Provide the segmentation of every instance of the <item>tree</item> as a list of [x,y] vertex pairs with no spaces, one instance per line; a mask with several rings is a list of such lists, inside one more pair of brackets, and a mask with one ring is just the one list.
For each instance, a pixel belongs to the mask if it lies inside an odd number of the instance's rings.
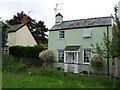
[[28,15],[23,12],[23,11],[19,13],[16,14],[18,15],[14,15],[13,19],[11,19],[7,22],[11,25],[22,24],[22,23],[27,25],[30,31],[37,42],[39,44],[43,43],[47,43],[47,39],[48,35],[44,33],[48,31],[48,27],[47,29],[46,26],[45,26],[43,21],[38,21],[38,22],[30,17],[31,16],[26,16]]
[[7,40],[7,31],[9,27],[9,25],[5,22],[2,21],[2,47],[6,46]]
[[116,57],[120,58],[120,21],[118,15],[118,7],[116,6],[114,7],[115,15],[114,13],[115,16],[113,18],[114,23],[113,24],[113,37],[111,51],[111,53],[114,59]]
[[95,53],[106,59],[107,59],[107,67],[108,77],[109,75],[109,58],[113,58],[113,59],[117,57],[120,58],[120,21],[118,15],[118,8],[116,5],[114,8],[115,13],[113,17],[112,17],[114,22],[113,25],[113,30],[112,34],[113,36],[112,41],[109,40],[108,34],[107,32],[107,36],[104,32],[104,36],[103,43],[101,45],[97,44],[95,45],[97,46],[93,46],[92,44],[93,49],[93,53]]

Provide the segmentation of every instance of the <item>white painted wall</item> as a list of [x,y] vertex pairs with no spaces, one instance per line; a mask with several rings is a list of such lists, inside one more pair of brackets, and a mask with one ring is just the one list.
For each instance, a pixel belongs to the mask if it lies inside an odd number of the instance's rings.
[[32,46],[37,45],[37,44],[32,35],[28,29],[27,26],[23,26],[21,29],[15,32],[8,33],[8,45],[11,46],[21,45],[22,46]]
[[62,23],[63,19],[63,17],[61,16],[56,16],[55,24],[57,25],[61,23]]
[[14,32],[10,33],[8,33],[8,40],[7,45],[10,46],[15,46],[16,44],[16,33]]

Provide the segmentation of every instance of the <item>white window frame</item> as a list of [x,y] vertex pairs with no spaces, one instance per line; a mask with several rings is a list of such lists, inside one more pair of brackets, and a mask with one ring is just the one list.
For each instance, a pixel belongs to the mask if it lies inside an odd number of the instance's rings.
[[[65,31],[63,30],[62,31],[59,31],[58,36],[59,39],[64,39],[65,38]],[[61,32],[64,32],[64,33],[61,34]],[[61,36],[63,36],[62,38]],[[60,35],[62,35],[60,36]]]
[[92,35],[92,29],[90,28],[84,28],[83,31],[83,37],[86,38],[93,36]]
[[57,61],[60,62],[59,57],[60,57],[59,54],[60,56],[59,51],[63,51],[63,61],[61,62],[64,62],[64,50],[61,49],[57,51]]
[[[91,59],[92,55],[92,49],[88,48],[84,48],[86,49],[83,49],[83,64],[90,64]],[[89,62],[85,62],[84,56],[85,58],[84,53],[85,50],[90,50],[91,53],[90,54]],[[88,55],[87,54],[87,56],[88,56]]]

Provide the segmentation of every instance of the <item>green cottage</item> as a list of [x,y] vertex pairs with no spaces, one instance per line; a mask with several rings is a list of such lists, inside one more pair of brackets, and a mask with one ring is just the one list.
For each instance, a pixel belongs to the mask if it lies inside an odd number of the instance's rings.
[[[59,12],[56,16],[56,19],[55,24],[49,31],[49,38],[48,49],[54,52],[54,61],[56,61],[57,62],[53,65],[56,67],[61,67],[65,72],[82,73],[94,73],[98,72],[102,74],[107,74],[107,60],[104,60],[104,64],[102,68],[98,69],[93,68],[90,64],[91,58],[93,55],[94,54],[90,51],[92,50],[91,44],[95,45],[97,43],[101,44],[103,41],[103,33],[105,33],[109,35],[109,39],[112,40],[112,19],[109,15],[109,17],[102,17],[83,19],[73,20],[67,21],[63,21],[63,17]],[[110,66],[109,69],[110,74],[112,74],[112,60],[110,60],[109,63]],[[108,34],[107,32],[108,30]]]

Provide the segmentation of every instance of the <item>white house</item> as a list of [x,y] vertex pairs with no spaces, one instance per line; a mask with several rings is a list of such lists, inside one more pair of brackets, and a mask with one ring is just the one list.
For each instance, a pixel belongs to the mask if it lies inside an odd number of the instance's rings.
[[18,25],[14,25],[9,29],[8,34],[8,41],[7,45],[10,46],[14,46],[18,45],[23,46],[32,46],[37,45],[37,43],[31,33],[28,28],[25,24],[16,24]]

